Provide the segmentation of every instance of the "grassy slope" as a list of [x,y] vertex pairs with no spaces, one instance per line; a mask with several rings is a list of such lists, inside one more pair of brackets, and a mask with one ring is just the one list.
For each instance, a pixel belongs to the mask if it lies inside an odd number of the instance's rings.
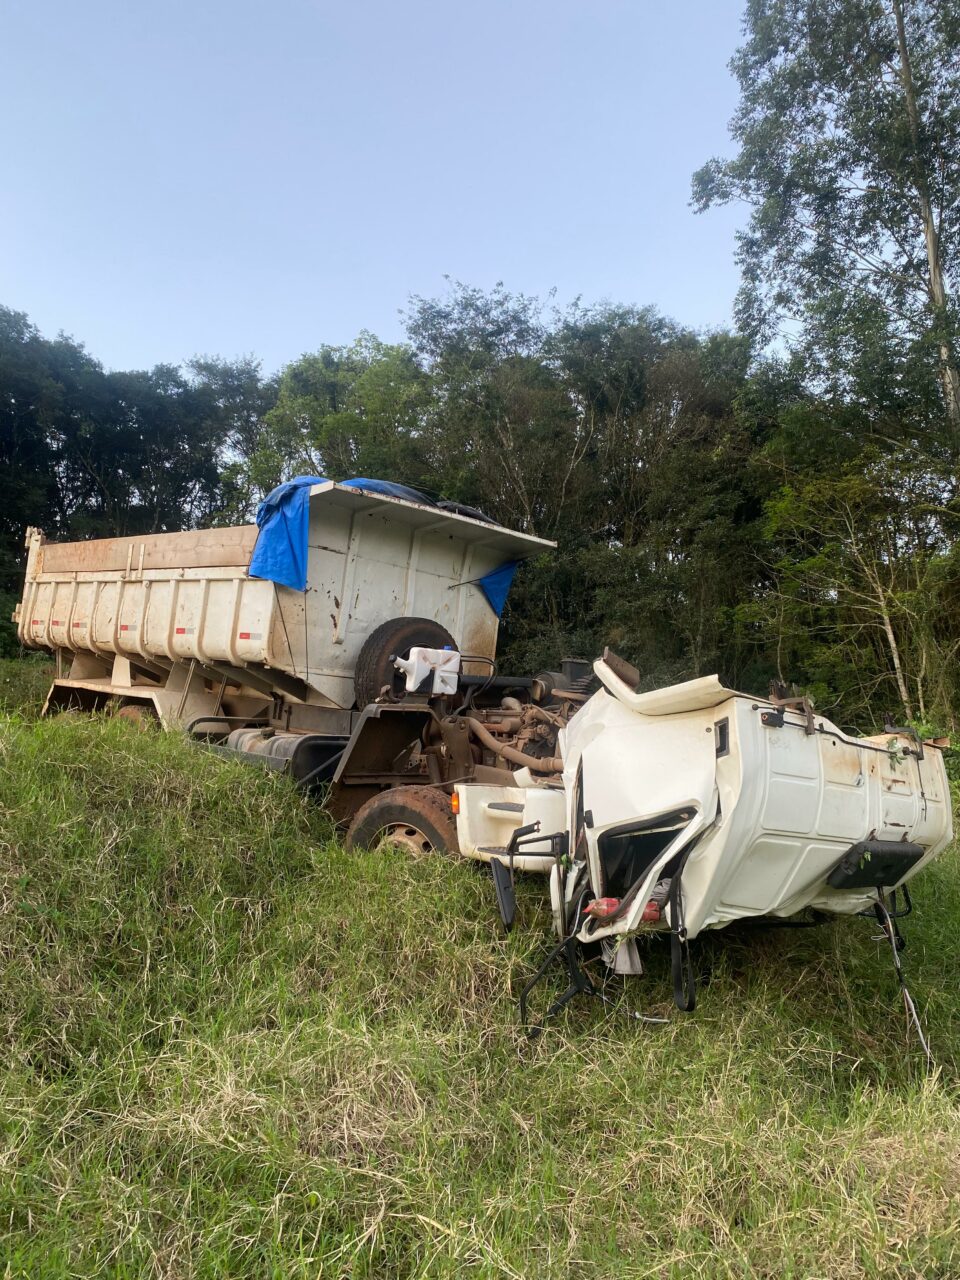
[[[956,1276],[960,1209],[959,1023],[955,957],[960,891],[956,854],[947,855],[918,885],[906,961],[941,1070],[929,1079],[906,1031],[889,964],[861,920],[819,931],[710,938],[699,950],[701,1008],[660,1028],[638,1027],[581,1002],[535,1046],[517,1034],[514,996],[548,941],[549,921],[537,881],[523,887],[519,932],[501,937],[490,883],[478,869],[441,857],[414,862],[399,854],[345,855],[320,812],[299,800],[284,779],[208,755],[175,736],[75,716],[37,723],[12,717],[0,721],[0,1268],[6,1276],[579,1276]],[[647,977],[616,988],[643,1011],[669,1012],[667,955],[652,953]]]

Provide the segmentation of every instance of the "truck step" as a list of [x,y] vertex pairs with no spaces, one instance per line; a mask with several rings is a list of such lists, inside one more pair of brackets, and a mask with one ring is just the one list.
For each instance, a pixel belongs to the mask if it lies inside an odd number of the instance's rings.
[[487,810],[492,811],[515,813],[522,814],[525,806],[522,803],[501,801],[490,801],[485,806]]

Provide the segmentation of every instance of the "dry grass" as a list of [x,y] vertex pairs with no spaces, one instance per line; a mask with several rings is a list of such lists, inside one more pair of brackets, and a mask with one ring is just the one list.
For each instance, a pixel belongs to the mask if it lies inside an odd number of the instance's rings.
[[[814,933],[716,935],[697,949],[703,996],[697,1014],[650,1029],[581,1003],[532,1046],[516,1030],[515,993],[548,942],[549,917],[537,882],[523,886],[519,932],[504,940],[487,876],[450,860],[344,854],[321,813],[300,801],[284,779],[207,755],[177,737],[79,717],[52,722],[0,721],[0,1257],[7,1276],[52,1277],[813,1277],[952,1277],[959,1273],[960,1099],[956,1086],[960,1029],[955,937],[960,916],[960,875],[952,853],[920,882],[906,963],[940,1066],[931,1077],[907,1035],[889,964],[866,921],[846,921]],[[668,956],[652,950],[646,977],[611,989],[642,1010],[668,1011]]]

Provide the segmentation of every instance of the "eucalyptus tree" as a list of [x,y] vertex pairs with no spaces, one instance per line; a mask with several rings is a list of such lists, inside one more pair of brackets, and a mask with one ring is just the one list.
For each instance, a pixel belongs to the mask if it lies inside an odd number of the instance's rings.
[[785,317],[802,337],[824,382],[868,405],[880,390],[926,422],[938,415],[953,453],[960,452],[960,378],[956,292],[960,278],[960,7],[942,0],[747,0],[743,42],[731,64],[742,94],[730,130],[738,150],[732,158],[711,160],[693,176],[693,201],[698,209],[740,200],[753,208],[747,229],[739,237],[738,255],[744,273],[738,314],[742,325],[768,338]]

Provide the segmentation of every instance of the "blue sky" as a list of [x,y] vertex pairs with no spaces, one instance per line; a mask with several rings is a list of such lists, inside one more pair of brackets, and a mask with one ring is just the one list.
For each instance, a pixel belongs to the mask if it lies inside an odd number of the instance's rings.
[[392,341],[403,334],[400,312],[409,294],[441,294],[446,275],[486,288],[501,280],[512,291],[648,304],[696,328],[727,325],[737,284],[733,234],[745,215],[733,208],[696,216],[689,207],[690,174],[711,155],[730,151],[725,127],[737,101],[727,63],[738,42],[742,0],[352,0],[3,0],[0,10],[0,80],[4,102],[0,178],[0,303],[25,311],[46,334],[68,331],[111,368],[144,367],[197,354],[259,355],[269,371],[324,342],[348,343],[364,328]]

